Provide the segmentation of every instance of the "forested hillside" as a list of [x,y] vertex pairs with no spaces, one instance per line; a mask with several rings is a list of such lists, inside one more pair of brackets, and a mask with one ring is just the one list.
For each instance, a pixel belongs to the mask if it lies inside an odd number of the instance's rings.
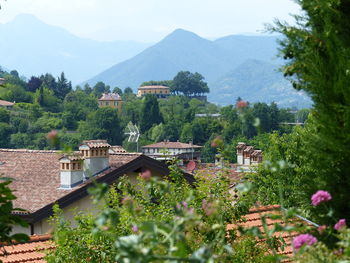
[[[126,125],[131,122],[139,126],[142,133],[140,145],[167,140],[174,141],[191,142],[204,146],[203,151],[204,160],[213,161],[217,149],[211,147],[211,140],[219,135],[225,140],[231,161],[235,161],[235,143],[239,140],[252,139],[259,134],[259,138],[263,139],[262,134],[274,131],[287,131],[291,129],[278,123],[294,121],[295,116],[286,109],[279,109],[276,104],[268,105],[264,103],[249,104],[244,110],[237,109],[235,105],[237,98],[232,96],[231,100],[234,105],[222,107],[187,97],[187,95],[208,92],[208,88],[200,75],[184,72],[180,72],[171,82],[173,95],[166,99],[157,100],[155,96],[148,96],[139,99],[129,87],[123,91],[117,87],[111,87],[100,82],[92,87],[88,85],[74,89],[63,73],[56,78],[49,74],[42,75],[38,77],[33,76],[27,81],[20,79],[17,71],[6,72],[2,71],[0,77],[4,77],[6,82],[4,86],[0,87],[0,99],[16,103],[12,110],[1,109],[1,119],[0,128],[1,138],[0,147],[44,149],[49,148],[58,148],[63,149],[67,144],[76,148],[83,139],[107,139],[111,144],[122,145],[129,150],[136,150],[136,145],[127,143],[124,134]],[[120,93],[124,102],[121,113],[111,108],[98,108],[97,100],[103,92],[112,92]],[[52,131],[59,134],[60,141],[51,146],[47,140],[47,134]],[[195,117],[199,113],[221,113],[221,118],[203,117]],[[261,126],[256,124],[257,117],[261,122]],[[196,82],[202,86],[201,90],[196,86]],[[187,85],[191,85],[192,89],[186,90]]]

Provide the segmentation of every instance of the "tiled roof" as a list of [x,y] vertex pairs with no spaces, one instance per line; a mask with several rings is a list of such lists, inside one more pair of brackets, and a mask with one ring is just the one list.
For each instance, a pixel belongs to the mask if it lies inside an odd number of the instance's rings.
[[0,106],[13,106],[14,104],[15,103],[3,100],[0,100]]
[[262,151],[260,150],[254,150],[252,154],[250,155],[253,156],[257,156],[262,155]]
[[118,100],[116,101],[122,100],[119,94],[115,93],[103,93],[101,97],[98,99],[101,101],[109,101]]
[[239,142],[236,148],[238,149],[242,149],[246,147],[246,144],[242,142]]
[[106,140],[87,140],[83,141],[82,145],[86,145],[90,148],[101,148],[110,147],[110,146],[107,142]]
[[[257,227],[262,231],[264,231],[261,219],[261,215],[269,215],[276,214],[281,215],[281,207],[278,205],[272,205],[268,206],[261,206],[257,208],[252,208],[247,215],[243,216],[242,220],[241,220],[235,224],[229,224],[227,227],[228,230],[238,229],[239,226],[244,228],[248,228]],[[292,256],[293,252],[292,243],[292,238],[296,236],[296,233],[278,233],[277,231],[276,236],[279,236],[283,238],[286,244],[284,250],[279,251],[280,254],[288,256]],[[269,230],[277,223],[282,225],[285,223],[280,219],[273,219],[267,218],[266,220]],[[294,222],[301,221],[297,217]],[[264,242],[264,240],[258,240],[258,242]]]
[[169,87],[160,85],[151,85],[147,86],[143,86],[139,87],[139,90],[142,89],[140,90],[145,89],[168,89],[166,90],[170,89]]
[[46,256],[45,252],[51,250],[55,248],[55,244],[50,241],[52,235],[41,235],[37,236],[31,236],[29,242],[22,244],[16,244],[5,246],[0,249],[0,262],[7,263],[18,263],[23,262],[38,263],[47,262],[44,260],[45,254]]
[[247,146],[244,150],[244,152],[250,152],[254,150],[254,147],[250,146]]
[[[63,156],[59,151],[26,150],[0,149],[0,176],[9,177],[14,179],[10,186],[15,192],[17,198],[14,202],[14,206],[27,210],[27,213],[32,213],[48,205],[90,183],[92,181],[88,181],[71,189],[60,189],[60,180],[59,159]],[[102,173],[97,177],[101,177],[141,156],[140,154],[110,154],[110,164],[111,168]]]
[[171,149],[169,148],[176,149],[183,149],[196,148],[200,148],[202,147],[197,145],[184,143],[178,142],[160,142],[153,144],[144,146],[141,148],[166,148]]
[[111,146],[109,149],[109,153],[112,154],[123,153],[127,153],[127,152],[122,146],[116,145],[115,146]]

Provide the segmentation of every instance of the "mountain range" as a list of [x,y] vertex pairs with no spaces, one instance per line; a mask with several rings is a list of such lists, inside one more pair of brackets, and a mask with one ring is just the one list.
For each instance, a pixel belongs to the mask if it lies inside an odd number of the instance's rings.
[[14,21],[4,24],[0,24],[0,65],[6,68],[15,69],[25,76],[38,75],[48,72],[56,76],[64,71],[69,79],[74,83],[79,83],[115,64],[136,55],[150,45],[149,43],[141,43],[129,41],[102,42],[78,37],[59,27],[48,25],[38,19],[34,16],[29,14],[22,14],[15,17]]
[[132,87],[135,91],[142,82],[152,80],[165,80],[172,79],[178,71],[185,70],[202,73],[210,87],[209,101],[219,104],[233,103],[239,97],[254,102],[259,101],[270,102],[274,101],[283,106],[291,106],[304,107],[310,105],[310,100],[305,94],[295,91],[278,70],[281,60],[277,58],[278,47],[277,42],[278,36],[256,36],[234,35],[212,40],[205,39],[192,32],[181,29],[176,30],[159,42],[154,44],[123,41],[109,42],[101,42],[77,37],[63,29],[45,24],[31,15],[20,15],[9,23],[0,25],[0,39],[7,39],[0,42],[0,65],[12,69],[16,69],[22,74],[29,76],[49,72],[56,75],[63,71],[75,83],[95,85],[100,80],[113,87],[117,86],[121,88]]

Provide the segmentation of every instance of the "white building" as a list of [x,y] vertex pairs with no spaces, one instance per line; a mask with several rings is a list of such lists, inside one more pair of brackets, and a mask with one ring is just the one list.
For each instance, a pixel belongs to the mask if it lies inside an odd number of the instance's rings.
[[236,148],[237,150],[237,164],[240,165],[247,165],[245,166],[255,165],[262,162],[262,151],[260,150],[255,150],[253,146],[250,146],[245,143],[242,142],[238,143],[238,144]]
[[199,149],[203,147],[189,143],[182,143],[178,141],[174,142],[165,141],[145,146],[142,147],[142,151],[145,155],[157,160],[170,160],[176,158],[183,161],[196,160],[200,160],[200,153]]

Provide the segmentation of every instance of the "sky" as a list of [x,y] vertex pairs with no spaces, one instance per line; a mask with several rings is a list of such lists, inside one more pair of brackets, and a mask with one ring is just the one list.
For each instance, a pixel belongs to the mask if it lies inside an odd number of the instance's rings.
[[203,37],[210,38],[215,38],[233,34],[258,34],[262,32],[266,23],[272,23],[275,18],[282,20],[291,21],[290,14],[299,13],[299,7],[291,0],[6,0],[0,0],[2,7],[0,11],[0,23],[10,22],[17,15],[23,13],[33,14],[38,18],[48,24],[62,27],[78,36],[104,41],[123,40],[130,40],[146,42],[156,42],[177,28],[182,28],[196,33]]

